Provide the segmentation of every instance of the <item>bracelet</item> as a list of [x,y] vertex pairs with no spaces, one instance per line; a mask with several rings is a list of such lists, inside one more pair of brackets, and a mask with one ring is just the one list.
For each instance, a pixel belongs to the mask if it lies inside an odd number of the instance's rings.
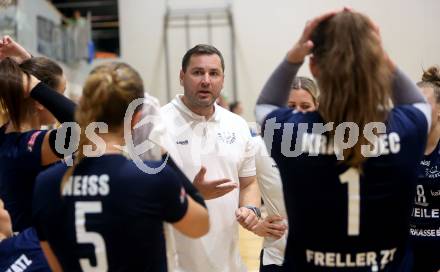
[[262,218],[261,217],[261,212],[259,208],[251,205],[245,205],[244,207],[254,212],[258,219]]

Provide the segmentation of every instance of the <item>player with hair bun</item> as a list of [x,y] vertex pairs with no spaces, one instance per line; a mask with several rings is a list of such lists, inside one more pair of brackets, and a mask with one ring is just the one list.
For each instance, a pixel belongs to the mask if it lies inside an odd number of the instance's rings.
[[419,176],[416,187],[416,194],[410,222],[410,233],[414,254],[414,271],[421,272],[435,272],[440,271],[440,141],[440,72],[438,66],[432,66],[423,73],[422,80],[416,84],[422,89],[422,91],[432,108],[432,123],[428,138],[424,156],[419,165]]

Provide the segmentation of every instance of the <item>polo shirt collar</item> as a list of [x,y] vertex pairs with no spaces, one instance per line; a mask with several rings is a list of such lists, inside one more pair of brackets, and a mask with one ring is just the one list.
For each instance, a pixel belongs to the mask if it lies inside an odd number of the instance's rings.
[[183,103],[182,99],[183,95],[179,94],[172,100],[172,104],[175,106],[182,112],[194,120],[200,121],[212,121],[216,122],[220,120],[220,111],[222,110],[220,106],[215,102],[214,105],[214,112],[212,116],[207,120],[206,119],[205,117],[197,114],[192,111]]

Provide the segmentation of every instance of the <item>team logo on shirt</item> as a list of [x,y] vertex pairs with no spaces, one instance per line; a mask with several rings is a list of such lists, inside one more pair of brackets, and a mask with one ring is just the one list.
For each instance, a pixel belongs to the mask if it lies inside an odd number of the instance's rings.
[[440,197],[440,190],[435,191],[431,190],[431,195],[434,197]]
[[218,139],[223,142],[227,144],[233,144],[236,140],[236,136],[235,132],[230,132],[224,131],[226,132],[218,132],[217,135]]
[[37,131],[33,133],[30,138],[27,144],[27,148],[29,152],[32,152],[33,148],[35,144],[35,142],[38,136],[41,132],[42,131]]
[[184,140],[180,141],[176,141],[176,144],[183,145],[188,145],[189,143],[189,141],[187,140]]
[[427,168],[425,174],[426,172],[426,177],[431,178],[436,178],[440,177],[440,172],[437,166],[437,165],[430,168]]
[[430,161],[428,160],[422,160],[420,164],[424,166],[430,166]]
[[181,190],[180,195],[179,199],[180,197],[180,202],[183,203],[184,203],[186,195],[186,192],[184,188],[182,186]]

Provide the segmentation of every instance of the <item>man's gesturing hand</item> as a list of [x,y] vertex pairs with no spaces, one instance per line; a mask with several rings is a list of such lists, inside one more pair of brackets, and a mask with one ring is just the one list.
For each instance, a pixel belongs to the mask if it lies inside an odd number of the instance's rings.
[[209,180],[211,181],[205,180],[206,169],[203,165],[200,170],[194,179],[193,184],[201,194],[205,200],[214,199],[222,196],[230,192],[238,187],[238,184],[229,179]]

